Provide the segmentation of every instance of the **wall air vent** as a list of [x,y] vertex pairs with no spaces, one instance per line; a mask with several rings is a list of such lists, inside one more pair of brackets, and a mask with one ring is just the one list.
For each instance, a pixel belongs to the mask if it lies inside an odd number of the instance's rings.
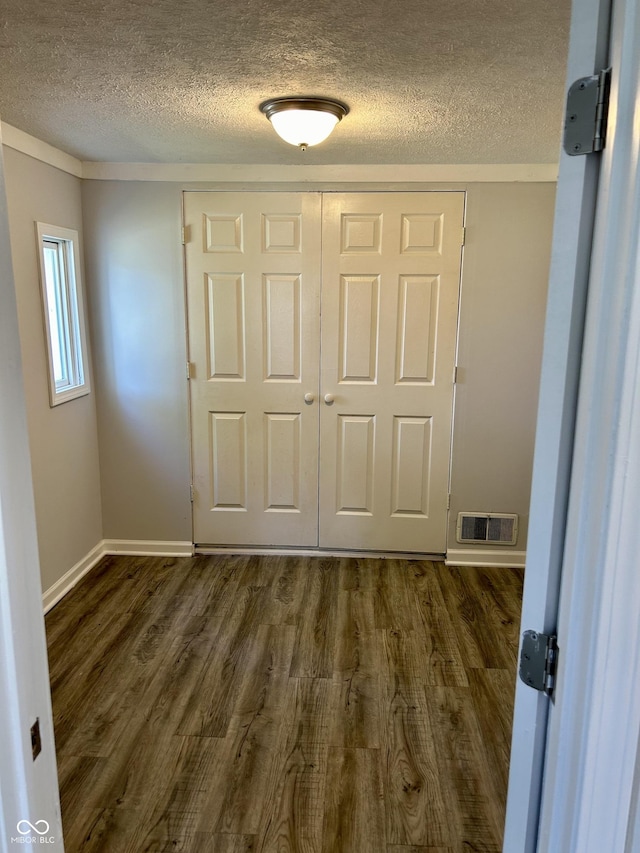
[[459,513],[457,520],[457,542],[462,543],[480,543],[506,545],[516,545],[518,530],[518,514]]

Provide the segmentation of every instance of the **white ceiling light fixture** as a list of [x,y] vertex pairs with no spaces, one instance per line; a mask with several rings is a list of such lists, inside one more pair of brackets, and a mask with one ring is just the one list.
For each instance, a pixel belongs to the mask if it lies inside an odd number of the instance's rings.
[[325,140],[343,117],[348,114],[349,108],[346,104],[332,99],[309,97],[286,97],[267,100],[260,105],[260,109],[270,121],[274,129],[283,140],[304,150]]

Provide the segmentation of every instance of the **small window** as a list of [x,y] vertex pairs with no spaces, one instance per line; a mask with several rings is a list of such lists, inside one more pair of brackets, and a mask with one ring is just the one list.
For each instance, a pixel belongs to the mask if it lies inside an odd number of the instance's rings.
[[42,297],[48,356],[50,405],[55,406],[74,398],[88,394],[90,390],[89,381],[81,281],[79,269],[79,248],[78,233],[72,230],[37,222],[37,229]]

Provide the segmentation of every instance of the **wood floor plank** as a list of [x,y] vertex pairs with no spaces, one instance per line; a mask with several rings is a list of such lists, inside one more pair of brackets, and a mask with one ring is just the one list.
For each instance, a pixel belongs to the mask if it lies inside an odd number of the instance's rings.
[[335,629],[336,639],[333,668],[338,673],[350,672],[357,669],[368,674],[379,673],[380,661],[379,649],[375,636],[376,628],[372,596],[355,589],[348,589],[339,591],[337,598],[337,616]]
[[82,853],[137,853],[132,840],[138,825],[138,813],[132,810],[116,809],[92,809],[87,811],[85,821],[81,824],[73,825],[69,828],[63,824],[65,851],[82,851]]
[[305,565],[300,559],[295,557],[278,555],[265,557],[260,570],[268,578],[269,593],[266,597],[261,618],[262,624],[289,625],[296,625],[302,608],[302,602],[305,589],[307,571]]
[[452,613],[452,623],[457,636],[466,669],[491,667],[502,668],[505,664],[504,657],[494,635],[494,626],[483,610],[480,593],[469,581],[468,575],[472,570],[467,568],[447,567],[438,577],[447,609]]
[[209,805],[225,772],[225,759],[224,744],[221,739],[188,737],[182,738],[181,750],[176,760],[174,772],[167,779],[165,784],[150,808],[141,811],[141,824],[138,839],[140,843],[151,837],[169,838],[173,836],[182,837],[197,835],[200,829],[202,815],[208,811]]
[[471,567],[465,578],[467,585],[477,591],[477,597],[487,621],[491,624],[494,635],[500,638],[496,651],[500,653],[499,664],[494,668],[516,669],[517,665],[516,659],[520,618],[520,608],[517,603],[519,599],[513,593],[510,582],[513,577],[518,577],[521,573],[516,570],[504,570],[500,572],[494,569]]
[[[134,594],[129,602],[127,612],[138,613],[166,613],[164,602],[169,599],[176,601],[186,601],[191,605],[195,604],[188,592],[190,588],[190,578],[179,558],[162,558],[160,565],[155,565],[152,558],[147,558],[135,575],[135,581]],[[193,569],[193,562],[188,568]]]
[[[192,615],[195,619],[202,618],[216,618],[228,612],[237,593],[238,585],[245,576],[248,559],[247,555],[234,555],[226,556],[215,555],[201,558],[194,562],[198,572],[197,576],[191,578],[193,589],[197,602],[192,611]],[[190,565],[188,569],[189,574],[194,571],[194,566]]]
[[383,706],[383,750],[384,784],[386,795],[386,838],[389,843],[424,846],[447,845],[450,841],[450,821],[446,801],[442,791],[433,730],[425,698],[423,682],[397,678],[385,681],[382,698]]
[[240,839],[234,836],[221,837],[206,833],[177,831],[174,827],[175,815],[168,815],[162,821],[150,827],[142,822],[132,834],[127,851],[131,853],[142,851],[146,853],[169,853],[176,850],[186,853],[217,853],[221,850],[242,851],[248,850],[253,851],[253,839]]
[[318,678],[290,679],[295,688],[294,699],[295,704],[289,721],[286,745],[290,748],[296,744],[307,744],[328,745],[331,737],[331,720],[330,695],[331,680]]
[[482,736],[474,710],[470,691],[464,688],[426,687],[425,692],[430,715],[438,732],[436,746],[440,771],[448,800],[448,816],[453,836],[457,838],[461,849],[469,848],[489,853],[501,853],[505,802],[499,800]]
[[150,811],[157,800],[164,796],[167,787],[179,767],[181,754],[184,747],[182,738],[142,725],[131,727],[122,741],[121,749],[114,751],[105,763],[102,775],[94,783],[92,791],[86,795],[91,806],[115,809],[134,810],[139,813]]
[[[112,641],[116,646],[107,657],[92,667],[85,682],[85,692],[82,691],[82,680],[70,678],[68,682],[76,687],[73,701],[61,694],[71,716],[57,718],[56,737],[60,748],[75,754],[109,755],[111,744],[119,741],[120,732],[128,726],[129,712],[139,717],[144,707],[155,704],[154,684],[158,671],[165,672],[172,664],[171,651],[183,617],[178,606],[166,616],[158,613],[149,614],[146,621],[129,613],[118,636]],[[90,690],[91,704],[86,702],[86,690]],[[155,690],[162,690],[159,684]]]
[[260,853],[274,853],[303,850],[307,853],[321,853],[328,747],[316,744],[295,743],[287,752],[282,762],[278,762],[274,771],[273,787],[270,791],[257,835],[258,840],[257,849]]
[[200,830],[239,835],[256,833],[269,795],[268,784],[287,707],[294,687],[288,683],[295,630],[293,626],[261,626],[257,629],[261,655],[244,674],[238,699],[222,749],[219,784],[203,812]]
[[363,557],[361,558],[342,558],[339,563],[340,587],[341,590],[349,591],[359,593],[368,598],[371,602],[373,607],[373,593],[375,582],[375,575],[374,568],[378,561]]
[[331,728],[330,745],[357,748],[380,748],[380,738],[379,677],[364,675],[355,671],[349,676],[341,679],[334,677],[331,684]]
[[374,574],[374,599],[375,621],[376,628],[407,630],[412,630],[416,627],[417,612],[408,588],[408,581],[411,574],[411,563],[404,560],[389,559],[385,560],[371,560],[369,564]]
[[67,643],[87,626],[92,632],[103,618],[126,611],[136,588],[141,567],[147,558],[142,558],[106,556],[86,575],[74,586],[72,596],[66,595],[61,606],[58,602],[47,614],[47,640],[49,646],[57,646],[60,642]]
[[64,833],[69,853],[180,851],[187,853],[453,853],[467,849],[493,853],[500,849],[506,790],[522,573],[498,569],[462,570],[427,561],[218,555],[192,558],[108,557],[46,616]]
[[328,761],[322,853],[335,853],[342,850],[351,853],[385,853],[386,849],[384,814],[384,795],[379,750],[330,748]]
[[[74,648],[75,665],[71,665],[67,668],[59,663],[61,653],[55,652],[57,659],[49,652],[52,701],[55,729],[56,744],[58,751],[66,749],[69,738],[95,713],[100,713],[99,708],[100,702],[113,695],[113,685],[103,675],[111,650],[116,653],[120,641],[130,624],[128,615],[117,617],[110,621],[109,630],[102,633],[100,642],[95,638],[93,642],[85,646],[84,656],[77,652],[77,647]],[[96,702],[88,706],[87,695],[96,696]]]
[[149,724],[164,727],[177,734],[192,695],[199,693],[202,685],[206,684],[205,673],[211,658],[211,650],[216,647],[218,636],[224,625],[224,621],[218,618],[204,618],[197,622],[193,621],[188,625],[192,633],[177,636],[165,659],[165,663],[158,670],[139,706]]
[[[62,817],[65,833],[65,837],[76,838],[82,837],[86,829],[87,812],[91,809],[86,798],[86,791],[92,789],[97,781],[103,777],[107,759],[90,756],[67,756],[58,752],[58,776]],[[96,814],[102,809],[95,809]]]
[[331,714],[332,732],[329,745],[358,748],[380,748],[379,693],[380,653],[378,635],[376,631],[372,596],[362,592],[355,586],[339,591],[334,670],[331,688]]
[[291,702],[285,714],[286,720],[281,732],[269,781],[265,806],[257,836],[259,853],[280,853],[300,850],[306,853],[317,853],[321,850],[328,751],[329,723],[329,681],[325,679],[305,679],[292,680],[295,687]]
[[424,654],[429,661],[425,669],[425,680],[431,685],[456,686],[467,686],[468,682],[461,648],[452,621],[451,614],[445,602],[438,579],[439,575],[449,570],[445,566],[428,561],[417,561],[412,564],[412,578],[411,587],[415,595],[419,617],[415,632],[424,645]]
[[101,853],[252,853],[255,849],[253,839],[234,836],[215,836],[204,833],[191,833],[183,835],[159,827],[147,832],[140,829],[138,813],[104,809],[90,813],[86,823],[86,831],[80,835],[65,831],[65,849],[70,853],[77,851]]
[[292,677],[326,678],[333,676],[334,664],[334,649],[337,611],[338,583],[339,579],[336,570],[336,561],[324,558],[312,560],[309,558],[304,562],[307,576],[304,593],[304,610],[298,614],[296,643],[290,673]]
[[383,651],[381,671],[385,678],[390,679],[427,680],[429,675],[427,654],[423,638],[420,634],[413,630],[402,630],[395,628],[391,628],[378,631]]
[[206,737],[225,737],[231,719],[244,674],[260,651],[256,646],[254,627],[259,623],[265,588],[252,586],[240,587],[237,601],[228,615],[224,633],[220,637],[215,656],[211,656],[203,678],[209,685],[215,685],[215,690],[194,692],[190,695],[181,721],[177,730],[179,734]]
[[502,801],[506,801],[515,686],[515,671],[490,669],[490,670],[473,669],[469,671],[470,695],[490,768],[490,775],[496,784],[497,796]]
[[462,568],[450,567],[449,571],[441,573],[438,577],[450,596],[447,602],[448,609],[452,601],[457,600],[459,619],[453,621],[465,648],[465,664],[467,668],[481,668],[514,669],[516,665],[520,611],[522,570],[468,567]]

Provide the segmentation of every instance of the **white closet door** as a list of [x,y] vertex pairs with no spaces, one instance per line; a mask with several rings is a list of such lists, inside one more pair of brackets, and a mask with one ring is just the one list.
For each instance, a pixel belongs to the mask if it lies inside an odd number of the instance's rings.
[[320,545],[326,547],[441,553],[445,551],[455,352],[464,201],[463,193],[329,194],[323,197],[323,240],[320,498]]
[[191,371],[191,408],[194,493],[194,540],[196,544],[298,546],[317,546],[318,398],[319,344],[320,198],[319,194],[185,192],[187,294]]

